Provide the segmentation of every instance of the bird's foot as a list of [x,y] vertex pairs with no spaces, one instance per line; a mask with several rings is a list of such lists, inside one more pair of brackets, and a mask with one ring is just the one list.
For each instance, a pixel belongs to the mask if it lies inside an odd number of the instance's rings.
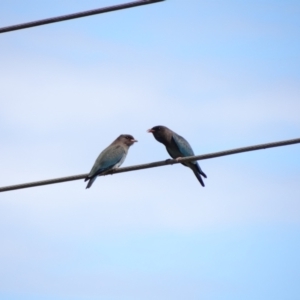
[[171,161],[173,159],[166,159],[165,162],[167,163]]
[[181,157],[177,157],[175,160],[178,162],[183,158]]

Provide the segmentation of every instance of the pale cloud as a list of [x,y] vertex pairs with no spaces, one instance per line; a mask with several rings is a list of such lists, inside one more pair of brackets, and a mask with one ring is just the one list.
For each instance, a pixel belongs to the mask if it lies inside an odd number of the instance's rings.
[[[121,123],[125,124],[146,122],[150,125],[160,120],[166,124],[175,123],[179,121],[190,129],[196,124],[195,120],[199,120],[202,127],[218,126],[226,124],[228,130],[234,131],[238,130],[249,131],[274,123],[281,123],[299,127],[299,119],[297,115],[299,108],[299,89],[296,84],[286,82],[279,85],[256,88],[250,91],[245,81],[234,83],[231,77],[220,79],[213,77],[205,78],[205,71],[196,74],[191,68],[191,80],[182,83],[179,90],[180,96],[175,94],[171,96],[167,94],[167,89],[162,86],[164,81],[168,88],[172,83],[174,76],[168,74],[168,64],[165,71],[159,74],[155,68],[147,68],[137,71],[137,66],[132,65],[132,70],[120,69],[116,66],[107,67],[100,64],[95,66],[76,70],[71,66],[60,64],[58,60],[50,63],[39,59],[38,61],[19,62],[22,66],[17,73],[11,70],[2,75],[3,88],[2,93],[3,104],[1,113],[4,119],[15,126],[21,125],[30,128],[35,131],[56,130],[60,128],[100,126],[104,124],[121,127]],[[213,99],[206,99],[206,95],[213,90],[214,85],[219,91],[219,95]],[[233,93],[234,84],[239,84],[238,92]],[[249,91],[246,95],[241,92],[243,87]],[[18,79],[18,89],[14,87]]]
[[297,174],[293,177],[270,174],[266,170],[258,175],[254,167],[246,171],[244,167],[233,166],[221,160],[217,162],[207,161],[202,163],[202,167],[208,174],[205,188],[201,188],[191,171],[179,165],[97,178],[93,189],[85,190],[85,183],[82,181],[46,186],[6,193],[2,195],[2,222],[10,222],[11,215],[30,230],[38,231],[50,236],[64,236],[69,234],[83,237],[95,235],[100,232],[105,233],[135,230],[148,231],[162,230],[180,232],[191,232],[236,226],[247,226],[251,224],[266,224],[282,222],[289,224],[298,224],[300,219],[297,201],[299,194],[295,191],[290,193],[297,180]]

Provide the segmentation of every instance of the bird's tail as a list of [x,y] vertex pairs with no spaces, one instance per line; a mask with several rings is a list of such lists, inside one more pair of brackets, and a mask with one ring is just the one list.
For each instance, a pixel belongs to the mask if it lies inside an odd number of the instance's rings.
[[203,172],[198,163],[196,165],[198,173],[199,173],[205,178],[207,178],[206,174]]
[[[194,173],[200,183],[203,187],[205,186],[203,180],[201,176],[203,174],[196,172],[198,171],[193,170]],[[202,173],[205,175],[203,172]],[[206,179],[206,176],[205,177]]]
[[199,173],[205,178],[207,178],[206,174],[205,174],[201,169]]
[[85,181],[89,180],[88,185],[87,183],[86,189],[90,188],[95,180],[96,180],[97,176],[93,176],[95,177],[89,178],[90,177],[85,178]]

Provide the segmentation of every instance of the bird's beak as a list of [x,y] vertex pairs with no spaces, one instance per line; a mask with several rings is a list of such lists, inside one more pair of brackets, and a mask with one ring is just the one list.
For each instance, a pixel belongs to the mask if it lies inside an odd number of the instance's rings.
[[138,140],[132,139],[131,140],[133,143],[135,142],[138,142]]
[[148,129],[147,132],[150,133],[154,133],[154,130],[152,129]]

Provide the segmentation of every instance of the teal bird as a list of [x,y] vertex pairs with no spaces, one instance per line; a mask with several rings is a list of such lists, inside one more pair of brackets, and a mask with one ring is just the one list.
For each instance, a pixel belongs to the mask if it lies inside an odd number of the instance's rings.
[[115,141],[102,151],[96,160],[89,174],[85,179],[85,181],[88,181],[86,188],[90,188],[98,176],[98,175],[107,173],[108,172],[119,167],[124,161],[128,152],[130,146],[137,142],[132,135],[122,134]]
[[[164,126],[156,126],[148,130],[148,132],[153,134],[154,138],[159,142],[165,145],[167,151],[172,158],[179,161],[183,157],[194,156],[194,153],[190,145],[184,138],[168,128]],[[197,161],[190,161],[188,162],[182,162],[183,165],[190,168],[194,173],[200,183],[203,187],[205,186],[202,177],[207,178],[206,174],[202,171]]]

